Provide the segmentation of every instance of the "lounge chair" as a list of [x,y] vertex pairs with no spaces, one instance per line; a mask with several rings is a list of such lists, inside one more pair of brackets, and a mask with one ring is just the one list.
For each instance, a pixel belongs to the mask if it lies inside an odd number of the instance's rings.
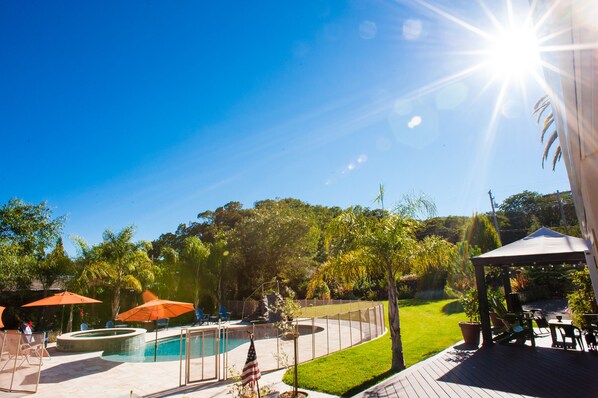
[[[16,362],[20,360],[19,367],[25,362],[32,366],[41,366],[43,363],[43,357],[50,359],[50,354],[46,349],[44,343],[46,335],[45,332],[34,333],[25,335],[18,330],[9,330],[3,333],[2,350],[2,362],[6,362],[2,366],[2,370],[9,364],[7,363],[14,361],[16,367]],[[39,358],[34,362],[32,358]]]
[[195,312],[196,318],[195,322],[191,325],[193,326],[197,325],[196,324],[200,326],[209,321],[209,316],[208,314],[204,314],[203,310],[200,308],[196,308]]

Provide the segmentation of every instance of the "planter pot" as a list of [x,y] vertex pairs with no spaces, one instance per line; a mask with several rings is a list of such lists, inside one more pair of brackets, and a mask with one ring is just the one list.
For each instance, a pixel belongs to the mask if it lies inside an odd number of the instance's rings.
[[[287,391],[280,394],[280,398],[295,398],[292,389],[291,391]],[[308,397],[308,393],[304,391],[300,390],[297,391],[297,396],[296,398],[306,398]]]
[[475,346],[479,346],[481,327],[481,323],[477,322],[460,322],[459,325],[461,328],[465,344]]

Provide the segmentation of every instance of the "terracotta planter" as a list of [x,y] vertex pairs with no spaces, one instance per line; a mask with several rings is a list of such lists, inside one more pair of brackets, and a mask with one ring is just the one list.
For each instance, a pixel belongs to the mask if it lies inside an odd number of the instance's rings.
[[475,346],[479,346],[481,327],[481,323],[477,322],[460,322],[459,325],[461,329],[465,344]]

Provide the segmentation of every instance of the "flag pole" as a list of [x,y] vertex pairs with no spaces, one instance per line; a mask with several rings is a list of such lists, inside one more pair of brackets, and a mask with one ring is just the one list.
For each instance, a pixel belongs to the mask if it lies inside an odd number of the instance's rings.
[[[261,398],[260,390],[259,385],[259,379],[256,379],[255,382],[256,382],[258,398]],[[250,343],[253,344],[254,344],[254,337],[253,333],[248,330],[247,331],[248,335],[249,333],[250,339]]]
[[[258,398],[261,398],[260,390],[259,385],[259,379],[257,379],[256,382]],[[252,344],[254,341],[254,337],[253,333],[250,333],[250,337]]]

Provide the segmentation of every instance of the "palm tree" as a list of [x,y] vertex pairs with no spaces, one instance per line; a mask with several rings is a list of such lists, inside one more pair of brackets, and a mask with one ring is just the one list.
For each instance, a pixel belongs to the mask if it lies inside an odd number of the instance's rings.
[[106,270],[108,277],[102,282],[105,285],[112,288],[113,292],[112,307],[112,317],[115,318],[119,311],[120,307],[120,298],[122,290],[127,289],[133,290],[140,293],[142,289],[142,282],[149,283],[153,282],[154,278],[154,268],[152,260],[148,256],[147,251],[148,247],[148,243],[144,242],[136,243],[132,242],[135,229],[133,226],[127,226],[117,233],[107,230],[103,233],[103,241],[98,245],[99,256],[96,266],[102,265]]
[[208,244],[204,244],[197,236],[185,238],[184,247],[180,255],[182,275],[186,283],[191,285],[190,290],[193,294],[193,301],[195,306],[199,305],[200,297],[200,291],[205,290],[206,286],[207,260],[210,254],[210,248]]
[[[533,105],[533,114],[537,115],[537,123],[539,124],[541,119],[545,112],[548,112],[543,122],[541,134],[541,142],[544,143],[548,131],[554,124],[554,114],[552,110],[550,99],[548,95],[544,95]],[[557,162],[562,158],[562,149],[560,145],[557,141],[558,137],[558,132],[556,128],[554,128],[545,144],[545,148],[542,159],[542,167],[544,167],[544,163],[548,158],[552,146],[556,143],[556,148],[554,151],[552,162],[552,168],[554,172]]]
[[338,278],[342,283],[351,283],[370,275],[386,275],[388,289],[388,314],[390,330],[392,357],[392,369],[396,371],[404,370],[405,366],[403,355],[396,282],[401,273],[410,269],[422,251],[422,246],[414,235],[419,222],[414,218],[417,211],[424,209],[433,211],[433,204],[420,197],[416,200],[408,200],[405,204],[391,212],[383,211],[371,211],[359,207],[346,210],[333,221],[328,231],[327,246],[334,253],[314,275],[310,281],[308,295],[313,293],[322,283]]

